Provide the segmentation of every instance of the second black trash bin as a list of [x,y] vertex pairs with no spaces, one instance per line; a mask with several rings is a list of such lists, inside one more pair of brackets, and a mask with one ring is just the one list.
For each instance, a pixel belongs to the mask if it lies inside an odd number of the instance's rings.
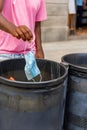
[[[0,130],[62,130],[64,115],[64,107],[66,95],[67,79],[67,72],[66,68],[62,65],[58,63],[52,61],[46,60],[37,59],[37,64],[40,69],[42,77],[42,81],[40,82],[28,82],[25,75],[23,69],[24,71],[25,60],[23,59],[11,59],[13,60],[8,60],[0,62]],[[8,79],[10,76],[14,78],[14,80],[10,80]]]
[[67,95],[66,106],[65,116],[64,129],[67,130],[87,130],[87,53],[72,53],[74,54],[70,54],[64,55],[61,59],[63,64],[65,64],[68,68],[69,66],[68,79]]

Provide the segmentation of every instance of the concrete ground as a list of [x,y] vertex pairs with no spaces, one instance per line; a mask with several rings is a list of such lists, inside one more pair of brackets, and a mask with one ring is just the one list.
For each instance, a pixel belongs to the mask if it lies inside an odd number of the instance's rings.
[[45,59],[47,59],[59,62],[60,64],[61,60],[61,57],[64,55],[72,53],[87,53],[87,39],[77,39],[75,40],[61,41],[49,43],[44,43],[43,46],[44,51],[45,55]]

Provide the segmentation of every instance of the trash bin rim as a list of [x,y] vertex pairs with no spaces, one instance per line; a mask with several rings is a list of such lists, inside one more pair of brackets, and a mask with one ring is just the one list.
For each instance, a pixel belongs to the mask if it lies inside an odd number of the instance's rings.
[[67,65],[72,69],[85,72],[86,70],[87,72],[87,67],[85,67],[73,64],[65,61],[64,58],[68,56],[75,55],[80,55],[78,54],[83,55],[87,55],[87,53],[71,53],[67,54],[61,57],[63,58],[61,58],[62,64],[63,62]]
[[[67,69],[66,68],[63,64],[59,64],[58,62],[46,59],[45,60],[46,61],[53,62],[57,64],[57,63],[64,68],[65,72],[62,76],[59,77],[52,80],[37,82],[31,82],[17,81],[18,80],[14,81],[10,80],[2,76],[0,76],[0,83],[6,85],[10,85],[8,86],[14,87],[27,89],[34,88],[32,89],[41,88],[46,88],[46,86],[50,88],[51,87],[56,86],[54,85],[58,85],[63,82],[65,81],[63,80],[67,77],[68,73]],[[38,59],[40,60],[44,60],[45,59]],[[25,58],[20,58],[23,59]],[[9,59],[12,60],[14,59]],[[4,60],[7,61],[9,60]]]

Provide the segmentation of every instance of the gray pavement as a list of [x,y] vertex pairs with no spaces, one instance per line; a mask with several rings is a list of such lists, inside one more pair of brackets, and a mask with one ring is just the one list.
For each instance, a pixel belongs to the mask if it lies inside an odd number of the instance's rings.
[[80,40],[77,39],[75,40],[61,41],[49,43],[43,43],[43,47],[45,55],[45,59],[47,59],[59,62],[60,64],[61,60],[61,57],[64,55],[72,53],[87,53],[87,39],[81,39],[83,40],[79,39]]

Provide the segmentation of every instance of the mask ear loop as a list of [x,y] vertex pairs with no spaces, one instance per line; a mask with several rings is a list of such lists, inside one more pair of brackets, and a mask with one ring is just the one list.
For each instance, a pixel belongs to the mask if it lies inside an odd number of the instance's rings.
[[[39,74],[40,78],[39,82],[43,81],[42,80],[42,76],[41,73]],[[27,45],[26,43],[24,50],[24,55],[25,53],[26,48],[27,50]],[[36,82],[34,78],[30,79],[34,82]],[[25,55],[24,56],[25,58]]]
[[42,76],[40,72],[40,78],[39,82],[43,81],[42,80]]
[[[39,74],[40,78],[39,82],[43,81],[42,80],[42,76],[41,73]],[[36,82],[34,78],[30,79],[34,82]]]

